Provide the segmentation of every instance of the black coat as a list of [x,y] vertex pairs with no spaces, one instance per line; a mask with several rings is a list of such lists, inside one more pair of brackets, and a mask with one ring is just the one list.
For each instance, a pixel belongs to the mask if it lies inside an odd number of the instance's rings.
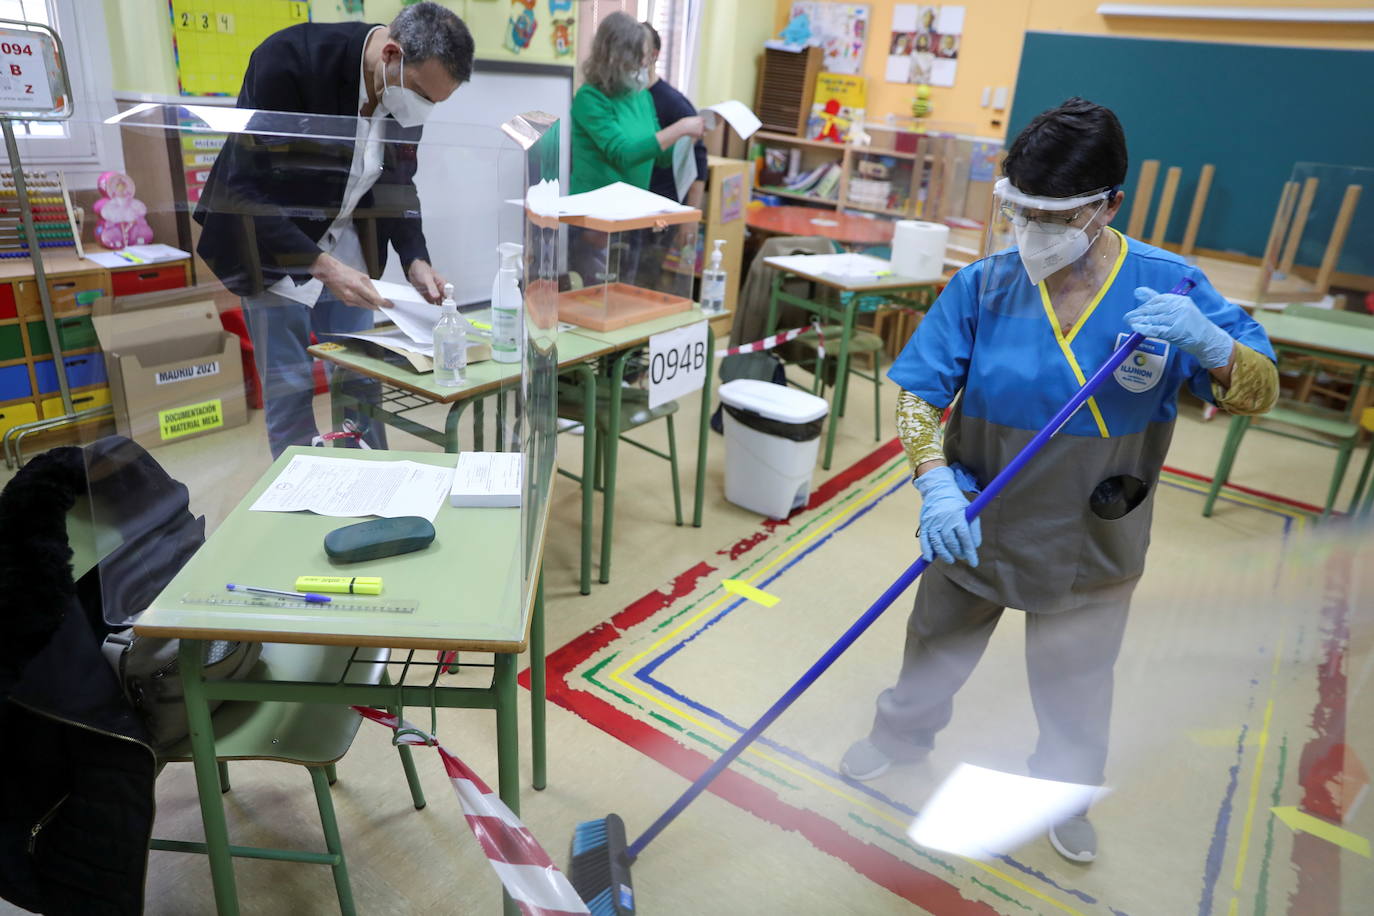
[[[237,104],[239,109],[340,117],[338,121],[264,114],[251,117],[245,130],[229,134],[205,185],[193,217],[205,228],[196,250],[226,287],[239,296],[254,295],[287,274],[301,281],[309,279],[308,266],[319,254],[318,242],[339,213],[354,153],[353,130],[358,111],[360,61],[371,24],[347,23],[293,25],[266,38],[252,53]],[[403,129],[388,115],[385,135],[384,151],[382,173],[371,190],[363,196],[353,214],[370,274],[377,278],[385,266],[388,242],[395,248],[406,270],[415,259],[429,260],[422,229],[419,199],[414,184],[420,128]]]
[[[140,446],[116,436],[85,448],[59,448],[37,456],[0,492],[0,616],[8,634],[0,643],[0,872],[0,896],[36,913],[131,914],[141,913],[149,842],[155,811],[156,759],[145,727],[129,704],[99,646],[112,628],[105,623],[106,608],[126,614],[145,607],[204,540],[203,522],[188,511],[186,488],[170,478]],[[78,496],[87,496],[100,525],[117,527],[124,542],[81,579],[73,582],[66,519]]]

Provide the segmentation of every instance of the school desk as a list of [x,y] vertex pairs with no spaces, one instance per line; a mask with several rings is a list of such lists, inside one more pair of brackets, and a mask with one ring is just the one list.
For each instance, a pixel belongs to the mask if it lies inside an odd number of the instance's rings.
[[[889,297],[921,291],[932,291],[945,280],[919,280],[893,275],[871,278],[837,277],[796,265],[799,259],[805,257],[830,257],[813,255],[766,259],[765,263],[775,268],[769,302],[766,335],[777,333],[779,303],[795,305],[817,315],[824,325],[840,324],[840,339],[836,359],[836,375],[830,415],[826,422],[826,440],[822,468],[829,469],[832,461],[837,422],[843,411],[847,396],[851,344],[854,338],[856,313],[861,297],[868,294]],[[813,292],[809,299],[784,291],[783,281],[790,275],[809,281]],[[818,285],[838,292],[840,305],[824,302],[814,291]],[[814,367],[817,391],[825,369],[821,364]],[[878,383],[879,359],[875,352],[873,368],[876,388]],[[875,392],[875,413],[878,408]]]
[[[546,784],[544,649],[542,585],[538,579],[550,500],[541,499],[531,525],[519,508],[455,508],[444,504],[435,520],[436,541],[422,551],[365,562],[367,574],[385,577],[385,594],[367,600],[417,604],[411,612],[384,612],[335,608],[285,609],[206,605],[196,597],[227,596],[226,582],[245,581],[272,587],[290,586],[297,576],[331,569],[322,545],[324,534],[350,521],[308,513],[256,512],[248,508],[295,455],[319,453],[295,445],[283,453],[134,624],[138,636],[180,639],[179,665],[183,680],[194,767],[218,913],[237,914],[237,898],[208,700],[278,701],[383,707],[492,709],[496,713],[499,796],[518,815],[520,804],[516,673],[520,653],[530,649],[533,783],[538,790]],[[438,684],[439,666],[419,684],[381,685],[271,681],[206,681],[203,676],[205,640],[252,640],[278,643],[402,649],[417,652],[473,651],[494,653],[493,679],[490,687],[455,687]],[[447,466],[456,459],[444,453],[355,450],[348,457],[369,461],[411,461]],[[522,561],[529,572],[529,588],[519,589]],[[413,715],[416,726],[428,728],[429,716]]]
[[[351,407],[375,421],[390,425],[444,448],[448,452],[459,452],[458,428],[464,408],[472,402],[474,417],[473,449],[481,451],[484,445],[484,397],[519,384],[521,373],[520,363],[499,363],[490,359],[468,365],[462,386],[447,387],[436,384],[433,373],[419,373],[410,368],[364,353],[360,341],[341,337],[335,342],[311,346],[309,353],[347,371],[331,373],[331,408],[334,430],[342,429],[345,409]],[[558,370],[576,375],[583,393],[584,419],[596,416],[595,375],[588,361],[613,351],[612,346],[565,332],[558,337]],[[594,520],[593,489],[589,484],[582,489],[580,586],[581,594],[590,594],[590,574]],[[346,390],[349,373],[380,381],[383,386],[380,398],[375,402],[358,399]],[[443,431],[423,425],[407,414],[433,404],[448,404]],[[584,423],[583,467],[595,466],[595,423]],[[497,397],[497,450],[503,448],[505,396]]]
[[[1275,350],[1350,363],[1359,368],[1353,385],[1350,407],[1343,418],[1320,416],[1281,407],[1271,412],[1268,419],[1305,430],[1312,435],[1302,435],[1272,430],[1288,437],[1337,449],[1338,456],[1330,484],[1323,517],[1332,511],[1349,459],[1360,436],[1360,395],[1370,368],[1374,366],[1374,317],[1342,312],[1319,313],[1316,309],[1299,305],[1277,312],[1257,308],[1252,317],[1264,327]],[[1204,504],[1203,515],[1209,516],[1221,488],[1225,484],[1244,435],[1257,418],[1232,416],[1213,481]],[[1355,513],[1365,477],[1363,473],[1350,510]]]

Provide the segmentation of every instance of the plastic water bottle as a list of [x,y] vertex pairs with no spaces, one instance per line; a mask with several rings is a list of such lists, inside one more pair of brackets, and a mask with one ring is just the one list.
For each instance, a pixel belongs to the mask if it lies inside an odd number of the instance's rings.
[[466,323],[457,312],[456,302],[453,298],[453,284],[445,284],[440,319],[433,332],[435,383],[447,387],[456,387],[464,384],[467,359]]
[[722,246],[726,243],[724,239],[718,239],[713,242],[715,247],[711,254],[709,266],[702,273],[701,309],[708,314],[716,314],[724,311],[725,303],[727,272],[722,268],[723,258]]

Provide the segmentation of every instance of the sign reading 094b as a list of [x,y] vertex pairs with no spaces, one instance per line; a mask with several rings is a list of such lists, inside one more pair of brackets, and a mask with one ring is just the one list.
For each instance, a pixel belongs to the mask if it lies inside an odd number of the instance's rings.
[[54,32],[43,25],[0,20],[0,116],[17,117],[22,116],[28,119],[59,119],[71,116],[70,92],[59,40]]

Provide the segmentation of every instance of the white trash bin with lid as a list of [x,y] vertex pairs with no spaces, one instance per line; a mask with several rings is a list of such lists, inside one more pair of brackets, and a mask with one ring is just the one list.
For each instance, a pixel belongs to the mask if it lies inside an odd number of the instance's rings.
[[759,380],[739,379],[722,384],[718,393],[724,405],[724,433],[726,441],[725,499],[744,508],[779,520],[787,517],[793,509],[805,504],[809,495],[822,426],[830,405],[823,399],[796,389]]

